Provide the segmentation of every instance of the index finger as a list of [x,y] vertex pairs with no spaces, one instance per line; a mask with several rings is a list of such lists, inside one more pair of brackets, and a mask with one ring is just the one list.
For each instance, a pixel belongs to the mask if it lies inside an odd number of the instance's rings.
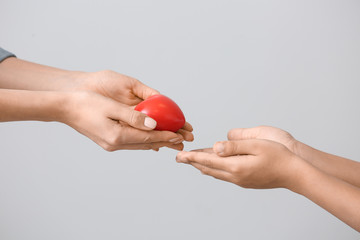
[[192,141],[194,140],[194,136],[192,132],[184,130],[185,129],[179,129],[177,132],[177,133],[182,135],[185,141]]
[[191,124],[187,122],[185,122],[184,126],[181,128],[187,131],[192,132],[193,130],[193,128]]
[[136,79],[133,79],[133,83],[132,88],[134,94],[141,99],[143,99],[144,100],[153,95],[160,94],[159,91],[156,90],[144,84],[140,81]]
[[215,154],[206,152],[187,152],[183,151],[183,152],[178,153],[176,158],[178,162],[187,163],[196,163],[200,164],[209,168],[222,170],[227,171],[228,171],[233,167],[233,163],[232,158],[226,158],[220,157]]

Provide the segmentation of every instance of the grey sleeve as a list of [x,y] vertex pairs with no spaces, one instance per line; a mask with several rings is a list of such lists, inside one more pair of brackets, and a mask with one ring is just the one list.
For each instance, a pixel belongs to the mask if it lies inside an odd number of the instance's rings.
[[16,57],[14,54],[9,52],[5,50],[0,47],[0,62],[1,62],[7,58],[12,57]]

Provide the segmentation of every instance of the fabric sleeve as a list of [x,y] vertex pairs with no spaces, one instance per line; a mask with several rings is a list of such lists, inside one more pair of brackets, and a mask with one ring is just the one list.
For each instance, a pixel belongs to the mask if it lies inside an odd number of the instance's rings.
[[14,54],[9,52],[5,50],[0,47],[0,63],[7,58],[12,57],[16,57]]

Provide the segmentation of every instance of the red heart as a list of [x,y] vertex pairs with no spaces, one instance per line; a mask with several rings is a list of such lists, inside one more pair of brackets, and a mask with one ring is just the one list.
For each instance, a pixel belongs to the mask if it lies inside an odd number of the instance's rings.
[[179,107],[174,101],[167,97],[163,95],[154,95],[139,103],[135,108],[135,110],[139,111],[154,119],[157,123],[155,130],[159,130],[176,132],[185,125],[185,118],[183,113]]

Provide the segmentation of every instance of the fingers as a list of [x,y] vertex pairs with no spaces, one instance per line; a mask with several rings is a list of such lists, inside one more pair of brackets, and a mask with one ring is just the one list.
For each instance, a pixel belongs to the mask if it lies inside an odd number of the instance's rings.
[[184,126],[181,128],[187,131],[192,132],[193,130],[193,128],[191,124],[187,122],[185,122]]
[[178,133],[181,134],[183,137],[185,141],[187,141],[192,142],[194,139],[194,135],[192,133],[193,129],[190,123],[186,122],[182,128],[178,130],[177,134]]
[[194,140],[194,135],[190,132],[184,129],[179,129],[177,133],[181,134],[185,141],[189,141],[190,142]]
[[201,171],[202,174],[211,176],[217,179],[225,181],[231,181],[231,174],[227,172],[221,170],[210,168],[200,164],[194,162],[189,164]]
[[110,114],[110,117],[115,120],[119,120],[122,121],[135,128],[143,130],[151,130],[155,128],[157,124],[155,120],[149,117],[145,114],[135,110],[133,108],[125,106],[125,105],[118,103]]
[[171,143],[167,142],[157,142],[159,143],[140,144],[128,144],[122,145],[115,149],[113,149],[113,151],[118,150],[150,150],[159,151],[160,148],[165,147],[173,149],[179,151],[183,150],[184,146],[182,143],[176,144]]
[[257,128],[234,128],[236,129],[231,129],[228,133],[228,139],[231,140],[235,140],[250,139],[257,138],[259,131],[259,129]]
[[160,94],[157,90],[151,88],[139,81],[139,80],[134,79],[132,89],[134,94],[141,99],[143,99],[144,100],[153,95]]
[[223,157],[238,155],[257,155],[260,150],[263,142],[261,140],[253,139],[248,139],[250,140],[229,141],[218,142],[214,144],[213,149],[216,154]]
[[119,145],[122,144],[133,144],[146,143],[165,142],[169,142],[173,144],[177,144],[183,142],[184,140],[183,136],[180,134],[168,131],[155,131],[157,130],[149,131],[144,131],[127,126],[119,126],[121,127],[121,131],[117,134],[119,138]]
[[229,169],[232,165],[232,162],[225,159],[216,155],[217,154],[213,154],[206,152],[183,152],[185,151],[177,153],[176,161],[182,163],[192,164],[194,163],[199,164],[208,168],[216,169],[225,171],[229,171]]

